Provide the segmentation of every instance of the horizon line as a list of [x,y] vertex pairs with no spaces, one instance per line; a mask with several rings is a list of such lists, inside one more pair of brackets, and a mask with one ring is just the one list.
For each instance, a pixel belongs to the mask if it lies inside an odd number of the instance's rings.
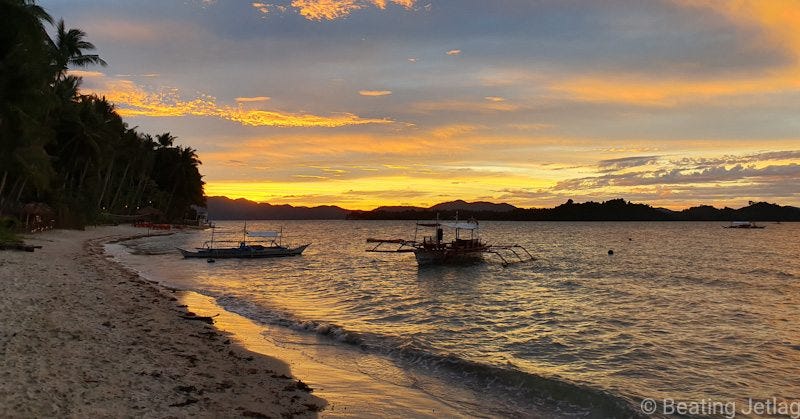
[[582,202],[577,202],[570,198],[560,204],[557,204],[550,207],[522,207],[506,202],[497,202],[480,200],[476,201],[469,201],[459,198],[443,201],[426,207],[415,205],[395,204],[397,205],[382,205],[369,209],[352,209],[334,204],[320,204],[314,205],[281,203],[275,204],[265,201],[256,201],[242,197],[235,198],[224,195],[215,195],[211,196],[205,196],[206,199],[213,198],[225,198],[233,201],[242,200],[258,204],[266,204],[272,206],[289,206],[293,208],[306,208],[333,207],[352,212],[360,211],[365,212],[375,211],[384,207],[407,207],[422,210],[430,210],[435,206],[454,202],[461,201],[467,204],[473,204],[510,205],[517,209],[527,210],[538,209],[551,209],[565,204],[571,201],[576,205],[594,202],[600,204],[611,201],[622,200],[627,204],[642,205],[646,205],[655,209],[665,209],[678,212],[693,208],[704,207],[711,207],[717,209],[722,209],[726,208],[737,209],[745,208],[757,204],[762,203],[784,207],[800,208],[800,206],[790,205],[785,205],[777,202],[759,201],[748,200],[748,204],[737,208],[728,206],[718,207],[713,205],[700,203],[696,205],[691,205],[677,209],[654,205],[646,202],[628,200],[621,197],[599,200],[595,201],[590,199]]

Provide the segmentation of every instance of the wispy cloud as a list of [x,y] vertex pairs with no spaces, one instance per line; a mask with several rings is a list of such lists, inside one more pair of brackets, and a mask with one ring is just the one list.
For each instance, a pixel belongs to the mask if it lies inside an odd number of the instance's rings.
[[[217,104],[216,99],[208,95],[204,95],[188,100],[183,99],[177,89],[163,89],[156,91],[148,91],[131,81],[98,77],[94,77],[95,85],[93,90],[91,85],[87,88],[105,97],[116,105],[118,113],[123,116],[160,117],[198,116],[214,117],[239,123],[249,126],[295,127],[338,127],[369,124],[386,124],[394,122],[388,119],[363,118],[355,114],[346,112],[334,113],[326,116],[303,113],[288,112],[277,110],[258,110]],[[242,103],[268,100],[267,96],[255,98],[238,98],[237,102]]]
[[253,8],[254,8],[262,14],[266,16],[269,12],[269,4],[261,2],[255,2],[251,3],[251,4]]
[[508,112],[520,110],[521,106],[510,103],[499,101],[474,101],[452,100],[444,100],[446,101],[423,102],[418,102],[411,105],[411,109],[420,112],[455,111],[459,112],[476,113]]
[[255,97],[238,97],[234,99],[238,103],[242,103],[263,102],[268,101],[272,98],[265,96],[259,96]]
[[393,91],[387,90],[360,90],[359,93],[362,96],[367,96],[371,97],[384,96],[391,95]]
[[107,76],[103,73],[98,71],[76,70],[69,70],[69,74],[75,76],[85,78],[103,78]]
[[459,49],[453,49],[446,52],[447,55],[453,56],[461,54],[462,51]]
[[597,163],[602,175],[569,179],[559,182],[553,189],[560,190],[582,190],[613,187],[632,187],[650,185],[662,185],[736,183],[784,183],[788,185],[794,185],[800,182],[800,165],[795,160],[800,154],[798,150],[699,158],[681,158],[667,161],[661,156],[640,156],[602,160]]
[[797,11],[797,2],[793,0],[776,0],[772,1],[750,0],[724,1],[712,0],[671,0],[680,7],[710,10],[721,15],[734,24],[744,29],[755,27],[760,28],[760,37],[740,48],[780,49],[793,58],[788,64],[754,73],[748,68],[738,73],[734,71],[723,77],[682,76],[668,77],[657,77],[634,70],[626,74],[589,74],[556,80],[550,84],[551,91],[582,101],[605,103],[623,103],[644,106],[674,107],[689,103],[702,103],[718,98],[747,95],[777,94],[800,91],[800,79],[796,76],[800,68],[800,32],[793,29],[800,26],[800,15]]
[[601,171],[616,171],[624,169],[648,165],[658,160],[660,156],[636,156],[632,157],[619,158],[602,160],[598,161],[598,166]]

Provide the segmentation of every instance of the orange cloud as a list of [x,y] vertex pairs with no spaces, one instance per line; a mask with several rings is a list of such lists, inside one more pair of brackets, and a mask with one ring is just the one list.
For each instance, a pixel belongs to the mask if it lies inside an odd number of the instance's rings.
[[360,89],[359,94],[363,96],[368,96],[372,97],[381,96],[391,95],[393,91],[387,90],[361,90]]
[[353,11],[365,7],[356,0],[292,0],[291,5],[298,10],[300,14],[309,20],[332,20],[348,16]]
[[70,70],[67,72],[71,75],[84,78],[102,78],[106,76],[104,73],[96,71],[78,70]]
[[457,112],[475,112],[479,113],[496,112],[507,112],[520,110],[522,107],[510,103],[499,101],[486,101],[476,102],[452,100],[447,101],[431,102],[419,102],[411,105],[412,109],[418,112],[456,111]]
[[259,96],[255,97],[238,97],[234,100],[238,103],[242,103],[261,102],[268,101],[272,98],[264,96],[263,96]]
[[453,56],[461,54],[462,51],[459,49],[454,49],[446,52],[447,55]]
[[262,14],[266,15],[267,14],[269,13],[269,4],[264,3],[260,2],[253,2],[251,5]]
[[[346,17],[354,11],[368,7],[371,5],[383,10],[387,8],[388,0],[293,0],[290,5],[299,11],[299,13],[307,19],[319,21],[324,20],[333,20]],[[412,9],[415,4],[416,0],[392,0],[390,2],[408,9]]]
[[723,78],[690,80],[677,78],[667,79],[656,79],[643,75],[627,75],[612,76],[602,75],[581,77],[554,82],[550,86],[552,91],[584,101],[629,103],[646,106],[676,106],[682,103],[704,101],[720,97],[779,93],[800,90],[800,35],[800,8],[795,0],[776,0],[772,1],[750,0],[672,0],[683,7],[707,8],[725,16],[735,24],[761,27],[763,34],[754,42],[782,48],[795,57],[795,61],[789,66],[773,69],[758,75],[736,75]]
[[793,52],[796,57],[800,58],[800,33],[796,30],[800,24],[800,8],[796,0],[771,0],[767,1],[759,0],[672,0],[677,4],[689,7],[708,8],[726,16],[736,23],[745,24],[755,24],[765,29],[765,41],[771,44],[776,44]]
[[[363,118],[351,113],[340,113],[324,116],[301,113],[246,109],[241,107],[223,106],[217,104],[215,98],[206,95],[190,100],[182,100],[177,89],[166,89],[159,92],[148,92],[129,80],[102,80],[106,82],[94,89],[97,94],[105,96],[108,100],[116,104],[118,113],[123,116],[170,117],[187,116],[209,116],[236,122],[249,126],[298,127],[338,127],[369,124],[385,124],[394,122],[388,119],[377,119]],[[266,97],[257,98],[240,98],[245,102],[265,99]]]
[[473,132],[482,127],[474,125],[460,124],[454,124],[452,125],[448,125],[436,128],[431,131],[430,135],[434,137],[441,138],[447,138],[460,137]]
[[407,9],[411,9],[415,4],[415,0],[392,0],[392,2],[403,7]]

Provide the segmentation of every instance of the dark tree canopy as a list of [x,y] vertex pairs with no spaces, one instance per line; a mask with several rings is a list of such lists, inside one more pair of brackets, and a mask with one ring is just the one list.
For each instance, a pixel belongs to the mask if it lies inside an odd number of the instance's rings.
[[98,55],[91,53],[95,48],[84,31],[67,27],[62,19],[55,23],[52,39],[45,28],[55,22],[45,10],[30,0],[0,0],[0,15],[5,23],[0,26],[0,215],[14,215],[29,202],[44,202],[55,210],[57,225],[78,226],[96,220],[104,214],[133,215],[140,208],[153,207],[169,221],[179,221],[189,217],[192,205],[204,205],[203,181],[198,169],[201,163],[194,149],[173,144],[177,138],[167,132],[154,138],[128,126],[105,98],[80,93],[81,78],[67,73],[70,68],[107,64]]

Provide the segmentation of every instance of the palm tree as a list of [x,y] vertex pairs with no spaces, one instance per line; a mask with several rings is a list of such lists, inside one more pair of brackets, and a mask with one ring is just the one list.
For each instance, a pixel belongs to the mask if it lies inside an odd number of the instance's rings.
[[56,41],[50,40],[50,43],[53,56],[53,65],[56,80],[64,78],[69,66],[85,67],[89,65],[98,65],[105,66],[108,64],[96,54],[84,54],[84,51],[90,51],[96,49],[92,43],[85,40],[86,33],[79,29],[72,29],[66,30],[63,18],[57,22]]
[[[6,197],[20,197],[26,186],[32,184],[38,189],[43,186],[51,172],[43,169],[47,156],[43,148],[51,135],[42,122],[52,102],[52,96],[49,91],[48,51],[46,47],[47,34],[44,27],[44,23],[52,23],[52,18],[39,6],[28,0],[0,0],[0,14],[3,18],[3,23],[0,27],[0,99],[0,166],[2,170],[0,177],[0,215]],[[12,186],[5,195],[7,185]]]

